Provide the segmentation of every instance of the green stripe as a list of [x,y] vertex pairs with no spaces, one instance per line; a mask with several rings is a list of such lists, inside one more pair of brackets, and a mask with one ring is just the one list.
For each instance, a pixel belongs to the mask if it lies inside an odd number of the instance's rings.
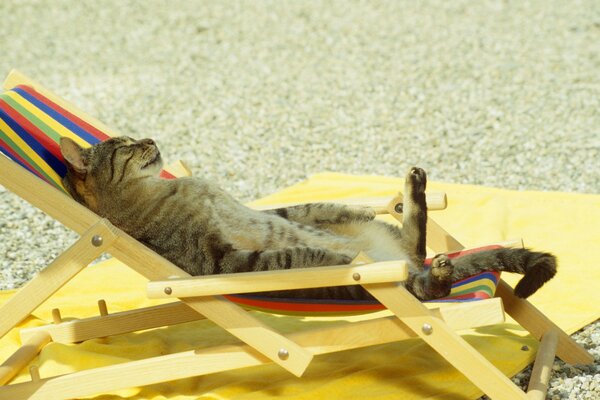
[[8,136],[4,131],[0,130],[0,137],[8,146],[10,148],[17,153],[32,167],[47,179],[47,181],[64,192],[64,189],[59,185],[39,167],[37,163],[36,163],[18,146]]
[[[12,98],[7,95],[4,99],[10,106],[22,115],[39,129],[43,131],[46,135],[53,139],[56,143],[60,142],[61,135],[56,132],[37,117],[27,110],[20,104]],[[27,102],[27,100],[21,97],[23,101]],[[36,106],[28,102],[31,106],[35,107]],[[15,93],[15,95],[19,96],[18,93]],[[43,111],[38,109],[39,111],[43,113]]]

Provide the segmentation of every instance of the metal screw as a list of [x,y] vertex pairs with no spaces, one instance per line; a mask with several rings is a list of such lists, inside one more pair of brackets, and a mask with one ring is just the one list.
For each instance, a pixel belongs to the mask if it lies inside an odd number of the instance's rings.
[[398,213],[403,213],[403,203],[399,203],[395,205],[394,210]]
[[91,240],[91,242],[95,247],[99,247],[103,244],[103,240],[102,236],[98,235],[94,235]]
[[433,328],[430,324],[426,323],[422,325],[422,331],[425,335],[429,335],[433,332]]
[[172,294],[172,290],[171,287],[165,287],[164,289],[164,293],[168,295],[171,295]]
[[361,275],[358,273],[354,273],[352,276],[352,277],[355,281],[359,281],[361,279]]
[[529,347],[527,345],[523,345],[521,348],[522,351],[529,351]]
[[285,348],[281,348],[278,352],[278,357],[282,360],[287,360],[289,357],[289,352]]

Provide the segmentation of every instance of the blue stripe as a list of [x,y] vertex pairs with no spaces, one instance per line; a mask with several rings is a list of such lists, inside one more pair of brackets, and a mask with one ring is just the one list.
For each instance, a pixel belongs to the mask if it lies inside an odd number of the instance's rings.
[[64,177],[67,171],[66,166],[49,151],[43,146],[30,134],[17,123],[10,116],[0,109],[0,118],[4,120],[9,127],[24,141],[30,146],[32,150],[36,152],[59,176]]
[[63,115],[59,113],[49,106],[28,93],[21,88],[14,88],[13,91],[17,93],[41,110],[49,116],[74,133],[91,145],[98,143],[100,140],[73,122]]

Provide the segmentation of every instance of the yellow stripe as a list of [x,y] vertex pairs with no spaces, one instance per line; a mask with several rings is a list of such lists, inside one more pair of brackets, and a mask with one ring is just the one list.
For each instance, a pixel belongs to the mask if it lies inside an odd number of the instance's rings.
[[21,139],[19,135],[14,132],[4,121],[5,120],[0,119],[0,129],[26,154],[27,154],[36,165],[36,166],[42,170],[57,184],[64,188],[62,184],[62,180],[60,176],[48,165],[46,161],[35,152],[26,142]]
[[47,125],[58,134],[61,136],[68,137],[72,139],[81,146],[85,148],[90,147],[90,144],[49,116],[44,112],[28,101],[19,94],[11,91],[5,94],[11,98],[28,111],[34,115]]
[[493,293],[493,291],[496,286],[492,280],[490,279],[481,279],[462,285],[452,288],[452,292],[460,291],[461,292],[466,291],[475,287],[484,285],[490,288]]

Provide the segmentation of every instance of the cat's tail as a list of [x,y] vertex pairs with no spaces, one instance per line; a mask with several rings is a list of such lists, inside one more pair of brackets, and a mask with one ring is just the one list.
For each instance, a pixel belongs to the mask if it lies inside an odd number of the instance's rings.
[[550,253],[538,252],[532,251],[528,249],[518,249],[504,248],[479,252],[457,257],[452,260],[454,267],[453,280],[456,281],[483,271],[502,271],[518,273],[524,275],[514,288],[515,295],[521,298],[526,298],[535,292],[556,274],[557,268],[556,257]]

